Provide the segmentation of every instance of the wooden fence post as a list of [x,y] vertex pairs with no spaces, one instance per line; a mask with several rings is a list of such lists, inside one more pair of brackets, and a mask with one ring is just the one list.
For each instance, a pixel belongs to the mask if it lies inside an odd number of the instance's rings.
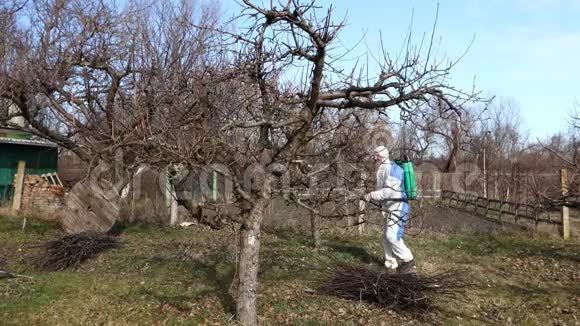
[[490,201],[489,198],[486,198],[485,211],[485,217],[488,217],[490,205]]
[[15,187],[12,208],[12,214],[16,215],[21,207],[22,198],[23,184],[25,172],[25,167],[26,165],[25,161],[19,161],[18,163],[17,172],[15,178]]
[[569,209],[566,205],[566,201],[565,198],[568,194],[568,186],[567,169],[560,169],[561,181],[561,186],[562,194],[564,199],[561,210],[562,222],[562,233],[564,240],[568,240],[570,237],[570,228],[569,213]]
[[[24,161],[19,161],[18,163],[17,172],[15,178],[15,185],[13,201],[12,206],[12,212],[11,210],[12,215],[17,215],[21,207],[22,199],[23,185],[25,172],[26,162]],[[22,229],[26,228],[26,221],[27,223],[26,217],[24,217]]]
[[358,218],[357,220],[358,226],[357,225],[359,237],[360,236],[363,234],[364,228],[364,219],[365,213],[364,209],[366,208],[366,202],[362,200],[359,200],[359,203]]

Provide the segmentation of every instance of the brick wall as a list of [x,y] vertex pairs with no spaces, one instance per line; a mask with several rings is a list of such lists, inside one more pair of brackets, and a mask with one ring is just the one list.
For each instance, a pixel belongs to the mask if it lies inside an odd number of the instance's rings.
[[21,209],[24,210],[31,210],[40,209],[44,210],[48,209],[53,211],[63,206],[64,192],[64,188],[60,186],[52,184],[40,176],[38,175],[25,175],[24,180]]

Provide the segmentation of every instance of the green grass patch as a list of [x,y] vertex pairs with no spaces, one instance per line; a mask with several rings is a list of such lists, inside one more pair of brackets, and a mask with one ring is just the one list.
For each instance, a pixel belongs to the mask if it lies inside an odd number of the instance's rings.
[[[234,305],[230,287],[236,273],[235,245],[239,239],[232,228],[216,231],[199,227],[184,229],[145,225],[126,225],[119,230],[122,247],[103,253],[76,269],[59,272],[45,272],[34,269],[27,261],[36,251],[30,246],[62,235],[57,224],[31,219],[25,232],[21,231],[21,218],[0,218],[0,257],[9,263],[4,268],[33,278],[0,279],[0,320],[6,325],[151,324],[228,324],[232,322]],[[526,234],[465,234],[435,235],[427,234],[405,238],[416,255],[420,271],[426,273],[442,270],[461,270],[467,282],[466,292],[459,299],[439,299],[440,310],[432,318],[442,324],[548,324],[553,323],[574,324],[578,309],[580,245],[576,242],[533,238]],[[379,235],[360,237],[332,235],[323,236],[323,247],[314,251],[307,233],[287,232],[264,233],[260,266],[259,305],[260,322],[266,324],[314,325],[404,323],[431,324],[405,315],[371,306],[313,294],[317,281],[329,268],[342,263],[377,265],[381,263],[382,249]]]

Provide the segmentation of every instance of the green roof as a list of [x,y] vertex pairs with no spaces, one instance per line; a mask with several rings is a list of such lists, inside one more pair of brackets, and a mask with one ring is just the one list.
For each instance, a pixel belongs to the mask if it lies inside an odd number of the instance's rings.
[[36,136],[30,133],[14,129],[6,128],[0,128],[0,143],[6,144],[25,145],[37,146],[46,147],[57,147],[56,144]]

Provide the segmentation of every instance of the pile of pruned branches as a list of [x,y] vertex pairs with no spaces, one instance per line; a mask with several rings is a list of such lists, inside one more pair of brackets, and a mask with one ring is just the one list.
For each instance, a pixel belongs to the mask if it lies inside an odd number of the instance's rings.
[[75,267],[85,260],[94,257],[99,253],[109,249],[118,247],[120,244],[116,237],[102,233],[94,232],[82,232],[68,235],[56,240],[49,241],[40,246],[44,250],[35,258],[35,265],[46,270],[63,270],[71,267]]
[[443,273],[427,276],[415,274],[398,274],[363,266],[339,266],[327,275],[319,284],[319,291],[323,294],[335,296],[349,300],[372,303],[390,309],[409,312],[417,314],[425,314],[433,309],[433,298],[437,295],[456,295],[463,287],[462,283],[457,274],[449,273]]

